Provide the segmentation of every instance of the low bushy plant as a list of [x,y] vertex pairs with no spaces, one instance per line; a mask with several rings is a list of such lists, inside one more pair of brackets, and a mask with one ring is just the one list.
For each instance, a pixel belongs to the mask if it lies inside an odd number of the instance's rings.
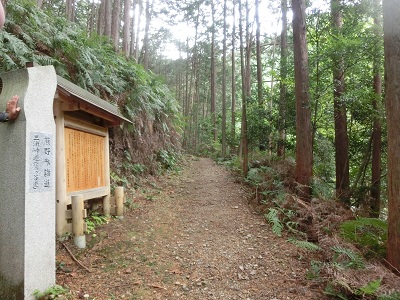
[[382,220],[374,218],[358,218],[355,220],[347,221],[343,223],[340,227],[341,235],[345,238],[355,243],[364,253],[367,257],[377,257],[384,258],[386,253],[387,229],[387,223]]
[[66,294],[68,291],[67,289],[59,285],[54,285],[54,286],[47,289],[43,292],[36,290],[33,292],[33,296],[38,300],[43,300],[54,299],[58,296]]
[[87,223],[87,228],[86,233],[90,234],[91,233],[95,230],[96,226],[107,224],[109,220],[106,216],[102,215],[95,211],[93,211],[90,215],[90,216],[85,219],[86,225]]

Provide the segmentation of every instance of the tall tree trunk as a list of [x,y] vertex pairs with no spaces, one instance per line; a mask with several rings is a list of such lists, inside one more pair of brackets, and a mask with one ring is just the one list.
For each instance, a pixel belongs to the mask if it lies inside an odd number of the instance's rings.
[[150,69],[149,68],[149,33],[151,17],[151,13],[150,0],[146,0],[146,21],[144,38],[143,45],[144,52],[143,55],[143,65],[146,70]]
[[97,29],[97,33],[100,35],[104,35],[105,29],[105,0],[104,0],[100,2],[100,5],[98,13]]
[[[317,133],[318,114],[319,104],[320,106],[321,90],[322,90],[320,82],[321,82],[321,75],[323,72],[320,67],[321,62],[320,59],[316,59],[315,72],[316,76],[315,80],[314,99],[315,99],[314,104],[314,109],[312,121],[312,140],[314,146],[316,131]],[[321,34],[322,30],[320,28],[320,20],[321,12],[322,11],[318,10],[316,16],[317,19],[315,29],[314,27],[315,35],[315,44],[314,48],[315,48],[316,57],[321,57],[321,46],[320,48],[321,40]]]
[[136,0],[132,0],[132,15],[131,26],[131,30],[130,47],[129,56],[135,58],[135,49],[136,43],[135,45],[136,38],[136,34],[135,30],[136,26],[135,21],[136,23]]
[[104,34],[106,36],[111,36],[111,32],[112,14],[112,0],[103,0],[105,3],[105,23]]
[[[190,54],[189,43],[189,39],[187,36],[186,41],[186,53],[187,57],[186,58],[185,79],[185,95],[183,98],[182,104],[183,112],[183,116],[187,119],[188,119],[189,113],[189,81],[190,63],[189,52]],[[184,149],[188,149],[189,145],[188,138],[189,140],[189,124],[186,124],[184,132],[183,143],[183,145],[182,145]]]
[[124,17],[123,33],[122,50],[127,58],[129,56],[130,34],[130,20],[131,20],[130,16],[131,4],[131,0],[124,0]]
[[365,174],[366,170],[371,158],[371,152],[373,136],[373,132],[366,146],[366,148],[364,154],[359,170],[354,178],[352,187],[351,188],[352,190],[356,190],[358,186],[360,181],[363,182],[364,180],[363,176],[365,176]]
[[212,17],[212,31],[211,52],[211,75],[210,73],[211,79],[211,109],[213,125],[213,139],[215,143],[217,140],[216,116],[216,89],[215,84],[216,86],[215,61],[215,17],[214,0],[211,1]]
[[311,118],[309,88],[308,55],[306,32],[305,0],[292,0],[293,20],[293,36],[294,58],[295,80],[296,114],[296,161],[295,176],[299,186],[299,193],[300,197],[306,200],[310,201],[310,188],[312,176],[312,141]]
[[281,0],[282,20],[281,43],[280,73],[280,98],[279,105],[278,130],[278,135],[277,156],[282,158],[285,154],[286,134],[286,109],[287,87],[287,65],[288,55],[287,32],[287,0]]
[[195,22],[195,31],[193,51],[191,83],[193,80],[193,87],[194,85],[192,97],[193,106],[195,110],[192,114],[194,127],[193,125],[193,148],[195,153],[197,152],[199,135],[198,130],[199,132],[199,125],[200,101],[200,96],[199,98],[200,91],[200,87],[199,83],[200,79],[200,71],[198,49],[198,31],[199,27],[200,7],[201,2],[197,2],[197,8]]
[[[350,187],[349,170],[349,157],[348,153],[349,149],[349,145],[347,129],[347,125],[346,104],[343,97],[345,90],[344,57],[342,51],[336,51],[332,58],[333,62],[333,85],[334,107],[335,140],[336,179],[336,197],[346,204],[350,204]],[[342,33],[342,23],[341,0],[331,0],[332,27],[334,34],[340,37]]]
[[68,21],[74,22],[75,16],[75,0],[66,0],[66,17]]
[[184,116],[188,117],[189,113],[189,80],[190,64],[190,60],[191,58],[189,56],[190,51],[189,44],[189,39],[187,36],[186,43],[186,52],[187,54],[186,61],[185,88],[185,96],[184,100],[185,102],[183,106],[185,108],[184,112]]
[[261,51],[260,29],[259,10],[259,0],[255,0],[255,7],[256,29],[256,48],[257,70],[257,87],[258,103],[260,108],[262,108],[263,104],[263,91],[262,72]]
[[[380,61],[381,51],[377,50],[375,54],[374,63],[374,88],[375,96],[373,99],[372,103],[375,113],[373,124],[372,153],[371,197],[370,216],[373,217],[378,218],[380,213],[380,208],[381,200],[380,202],[381,179],[381,147],[382,141],[381,117],[382,80],[380,71],[381,65]],[[382,24],[381,19],[380,0],[374,0],[374,14],[375,36],[379,41],[382,35],[381,30]],[[380,47],[376,48],[380,49]]]
[[90,36],[95,30],[95,23],[96,17],[98,14],[97,10],[98,6],[95,2],[96,1],[92,0],[92,2],[90,6],[90,14],[87,23],[87,35]]
[[200,106],[201,108],[200,101],[200,85],[199,83],[200,79],[200,75],[198,53],[197,45],[198,31],[198,25],[199,9],[198,11],[196,25],[195,41],[194,50],[193,61],[193,65],[194,71],[193,69],[194,77],[194,100],[196,112],[195,111],[194,118],[195,129],[194,136],[194,152],[197,153],[198,151],[199,128],[199,124]]
[[[179,104],[182,100],[182,81],[183,75],[180,69],[181,69],[180,65],[176,75],[176,98]],[[181,44],[180,42],[179,45],[179,60],[182,61]],[[183,106],[182,107],[183,109]]]
[[400,66],[400,6],[397,0],[383,0],[384,47],[385,57],[385,96],[388,139],[388,159],[387,163],[388,171],[388,229],[387,252],[387,260],[391,265],[400,270],[400,176],[400,155],[398,155],[400,148]]
[[119,52],[119,47],[120,27],[120,23],[121,19],[120,14],[121,16],[121,0],[114,0],[114,2],[112,14],[112,22],[111,33],[114,49],[117,52]]
[[143,0],[138,0],[138,10],[139,8],[138,16],[138,20],[136,32],[136,38],[135,47],[136,45],[135,58],[136,62],[139,62],[139,48],[140,50],[139,43],[140,38],[141,22],[141,18],[143,11]]
[[226,34],[227,24],[226,20],[227,10],[227,6],[226,4],[227,0],[224,0],[224,10],[223,14],[224,14],[223,36],[223,54],[222,69],[223,67],[222,74],[222,133],[221,131],[222,137],[222,157],[225,158],[226,156],[226,146],[227,148],[226,141],[227,141],[226,136],[226,102],[226,53],[227,49]]
[[249,30],[247,24],[249,22],[248,17],[249,10],[248,9],[248,1],[246,0],[246,42],[247,48],[246,57],[245,59],[243,40],[243,20],[242,5],[241,0],[239,0],[239,25],[240,47],[241,75],[242,85],[242,110],[241,133],[241,143],[240,150],[242,159],[242,166],[243,176],[247,178],[248,170],[248,150],[247,127],[247,100],[249,88],[247,84],[249,83],[248,76],[251,75],[247,73],[248,67],[245,63],[246,63],[249,51],[251,50],[250,45]]
[[[263,87],[262,72],[261,49],[260,25],[259,12],[259,0],[255,0],[255,10],[256,32],[256,50],[257,72],[257,87],[258,109],[258,114],[260,119],[264,118],[262,113],[264,101],[263,96]],[[266,146],[265,144],[267,139],[262,132],[259,137],[259,146],[260,150],[264,150]]]
[[236,71],[235,50],[235,37],[236,33],[235,16],[235,2],[237,1],[233,1],[233,14],[232,35],[232,40],[231,61],[232,74],[231,83],[231,151],[235,150],[234,149],[235,141],[236,133],[235,135],[236,129],[236,118],[235,114],[236,106]]

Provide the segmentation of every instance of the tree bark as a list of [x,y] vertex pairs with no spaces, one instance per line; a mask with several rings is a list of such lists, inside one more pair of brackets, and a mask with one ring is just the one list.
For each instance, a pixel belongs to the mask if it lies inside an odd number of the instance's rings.
[[[194,126],[193,133],[193,148],[195,153],[197,152],[199,135],[198,130],[199,132],[199,124],[200,102],[200,98],[199,96],[200,92],[199,77],[200,69],[199,65],[198,42],[198,31],[199,27],[200,7],[201,3],[197,2],[196,14],[195,21],[195,33],[193,50],[192,65],[191,82],[193,81],[194,88],[192,95],[192,100],[193,104],[191,109],[193,113],[192,114]],[[195,107],[195,112],[193,108],[193,107]]]
[[[259,9],[259,0],[255,0],[255,11],[256,33],[256,50],[257,72],[257,88],[258,112],[258,116],[261,120],[263,117],[264,103],[263,94],[263,80],[262,71],[261,48],[260,26]],[[259,150],[265,150],[266,146],[266,142],[268,138],[263,135],[263,133],[260,133],[259,138]]]
[[286,108],[287,86],[287,59],[288,55],[287,34],[287,0],[281,0],[282,20],[281,43],[280,75],[280,97],[279,106],[278,129],[278,134],[277,157],[285,157],[286,131]]
[[94,2],[96,1],[92,0],[92,2],[90,6],[90,12],[89,17],[87,23],[87,35],[90,36],[95,30],[95,25],[96,19],[98,15],[98,8],[99,6]]
[[235,37],[236,33],[235,18],[235,1],[233,1],[233,14],[232,35],[232,40],[231,61],[231,69],[232,73],[231,84],[231,151],[235,150],[234,149],[236,134],[236,118],[235,114],[236,106],[236,78],[235,74],[236,70],[235,51]]
[[226,33],[227,25],[226,18],[227,12],[226,14],[227,8],[227,0],[224,0],[224,12],[223,39],[223,54],[222,69],[223,67],[222,74],[222,132],[221,130],[222,138],[222,158],[226,157],[227,138],[226,137],[226,125],[227,121],[226,114],[226,54],[227,50]]
[[[382,81],[380,70],[381,66],[380,56],[381,58],[381,53],[378,49],[375,54],[373,71],[374,69],[374,90],[375,96],[372,102],[373,108],[375,112],[373,123],[372,153],[372,163],[371,170],[372,168],[371,183],[371,195],[370,216],[373,217],[378,218],[380,213],[381,199],[380,201],[381,181],[381,162],[382,130],[381,125]],[[381,30],[382,25],[380,7],[380,0],[375,0],[374,7],[374,14],[375,36],[377,40],[380,40],[382,35]]]
[[310,188],[312,176],[312,141],[311,118],[309,87],[308,54],[306,32],[305,0],[292,0],[293,20],[294,65],[295,73],[295,87],[296,109],[296,163],[295,174],[296,180],[299,185],[299,196],[308,202],[310,199]]
[[66,17],[68,21],[74,22],[75,14],[75,0],[66,0]]
[[400,270],[400,176],[400,155],[398,155],[400,148],[400,66],[400,6],[397,0],[383,0],[384,47],[385,61],[385,95],[388,141],[388,159],[387,163],[388,171],[388,229],[387,252],[387,260],[391,265]]
[[104,35],[107,36],[111,36],[111,32],[112,14],[112,0],[103,0],[105,4],[105,20],[104,25],[105,23],[104,30]]
[[113,43],[114,51],[119,52],[120,23],[121,21],[120,14],[121,16],[121,0],[114,0],[114,2],[112,14],[112,21],[111,34]]
[[150,0],[147,0],[146,3],[146,19],[145,32],[143,44],[143,65],[146,71],[147,70],[149,69],[149,33],[151,17],[151,13]]
[[248,1],[246,0],[246,58],[245,57],[243,42],[243,20],[242,5],[241,0],[239,0],[239,25],[240,47],[241,74],[242,90],[242,109],[241,132],[241,142],[240,149],[241,157],[243,158],[242,163],[242,168],[243,176],[247,178],[248,170],[248,149],[247,126],[247,98],[249,94],[250,88],[248,85],[250,83],[249,80],[248,67],[246,64],[247,60],[250,50],[250,41],[248,25],[249,20],[248,15],[249,12],[248,7]]
[[98,14],[97,29],[97,33],[100,35],[104,35],[105,27],[105,0],[104,0],[100,2],[100,5]]
[[257,87],[258,103],[260,107],[261,108],[263,104],[263,94],[262,73],[261,51],[260,29],[259,10],[259,0],[255,0],[255,8],[256,30],[256,49],[257,71]]
[[131,54],[128,56],[135,58],[135,46],[138,46],[135,44],[136,40],[136,23],[135,25],[136,19],[136,0],[132,0],[132,12],[131,29],[130,48],[129,46],[130,50],[129,53]]
[[[185,86],[184,90],[185,94],[182,100],[182,103],[183,115],[187,120],[189,115],[188,109],[189,111],[189,75],[190,69],[189,50],[190,52],[189,45],[189,39],[187,36],[186,41],[186,55],[187,55],[185,63],[186,63],[185,74]],[[183,141],[182,145],[184,149],[188,149],[188,136],[189,132],[188,131],[189,126],[190,125],[186,124],[184,132]]]
[[211,79],[211,109],[213,125],[213,139],[215,143],[217,140],[216,116],[216,101],[215,97],[216,89],[215,84],[216,86],[215,64],[215,13],[214,2],[213,0],[211,1],[212,17],[212,28],[211,55],[211,75],[210,73]]
[[123,33],[122,50],[127,58],[129,57],[129,53],[130,53],[129,49],[130,41],[130,29],[131,25],[130,20],[131,20],[130,15],[131,4],[131,0],[124,0],[124,18]]
[[[345,91],[344,59],[342,51],[336,51],[332,58],[333,66],[333,80],[334,112],[335,136],[335,150],[336,172],[336,197],[344,203],[350,204],[350,195],[349,162],[349,158],[348,154],[349,148],[349,144],[347,130],[347,125],[346,104],[343,96]],[[332,26],[334,34],[340,37],[342,33],[342,23],[341,0],[331,0],[331,4]]]
[[136,34],[135,51],[135,58],[136,62],[139,62],[139,48],[140,50],[139,43],[140,38],[141,22],[141,18],[143,11],[143,0],[138,0],[138,10],[139,8],[138,17],[138,21],[136,30]]

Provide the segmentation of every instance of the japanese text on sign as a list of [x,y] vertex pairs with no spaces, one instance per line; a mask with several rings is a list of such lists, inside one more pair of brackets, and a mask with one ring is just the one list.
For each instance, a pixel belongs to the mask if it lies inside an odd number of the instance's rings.
[[53,138],[51,134],[33,132],[30,136],[30,164],[29,169],[30,167],[29,192],[41,192],[52,191],[54,187],[54,171],[55,167],[53,159]]

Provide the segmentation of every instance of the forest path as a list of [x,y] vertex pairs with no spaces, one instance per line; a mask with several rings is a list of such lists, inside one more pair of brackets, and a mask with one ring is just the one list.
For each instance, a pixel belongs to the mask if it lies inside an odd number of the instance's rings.
[[[247,200],[247,194],[242,185],[236,182],[232,173],[210,159],[189,157],[186,161],[183,171],[176,175],[161,178],[153,187],[134,199],[138,208],[127,212],[123,221],[115,220],[104,226],[98,227],[95,235],[88,236],[88,248],[84,250],[73,250],[75,257],[93,272],[88,273],[71,259],[69,255],[61,245],[57,253],[57,260],[61,267],[57,276],[57,283],[68,286],[75,299],[128,299],[267,299],[275,300],[292,299],[325,299],[321,291],[311,286],[311,282],[306,280],[307,265],[303,265],[296,247],[273,234],[262,215],[255,212]],[[67,248],[74,249],[70,243]]]

